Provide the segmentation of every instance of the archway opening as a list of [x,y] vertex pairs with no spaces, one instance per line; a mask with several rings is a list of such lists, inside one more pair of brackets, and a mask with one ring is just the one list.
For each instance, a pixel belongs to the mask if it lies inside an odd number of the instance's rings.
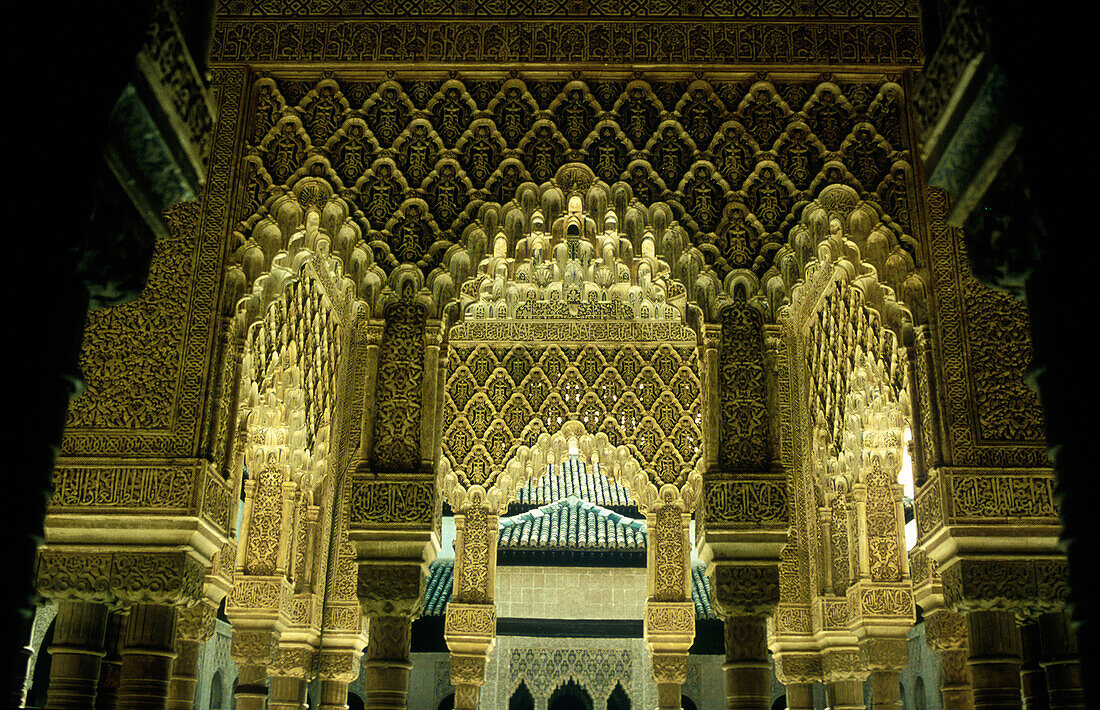
[[548,710],[594,710],[593,701],[586,690],[572,679],[570,679],[557,688],[551,696],[548,705]]
[[607,703],[607,710],[630,710],[631,706],[631,702],[629,697],[623,688],[621,683],[617,683],[615,688],[609,697]]
[[524,681],[521,681],[509,700],[508,710],[534,710],[534,700]]

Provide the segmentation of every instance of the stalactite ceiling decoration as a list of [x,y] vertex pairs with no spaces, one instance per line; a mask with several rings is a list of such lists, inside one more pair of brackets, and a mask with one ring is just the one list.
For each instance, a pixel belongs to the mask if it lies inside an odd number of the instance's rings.
[[450,246],[465,243],[472,224],[479,223],[490,241],[501,226],[485,206],[506,204],[523,182],[542,186],[567,162],[583,162],[625,202],[666,202],[708,264],[721,277],[744,268],[763,278],[806,204],[831,183],[849,184],[863,199],[876,203],[913,263],[920,261],[911,234],[912,165],[902,120],[902,87],[882,75],[767,81],[760,75],[704,80],[697,75],[680,78],[546,78],[545,73],[496,78],[452,73],[434,78],[380,76],[372,80],[338,78],[331,73],[313,78],[261,78],[253,87],[253,116],[247,133],[246,184],[237,247],[245,246],[268,201],[305,176],[324,177],[348,204],[376,263],[388,273],[401,262],[417,263],[425,273],[438,266]]

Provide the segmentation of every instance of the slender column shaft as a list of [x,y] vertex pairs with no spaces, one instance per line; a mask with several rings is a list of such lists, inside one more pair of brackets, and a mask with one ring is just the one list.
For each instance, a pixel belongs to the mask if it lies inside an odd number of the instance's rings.
[[365,690],[364,707],[368,710],[405,710],[407,702],[408,678],[412,666],[409,660],[411,645],[411,619],[403,616],[371,616],[369,624],[368,643],[364,653],[362,668]]
[[94,706],[102,659],[105,654],[104,645],[108,611],[105,605],[97,603],[61,600],[58,605],[53,644],[47,649],[51,655],[51,668],[46,707],[50,709],[88,708]]
[[902,702],[900,694],[900,685],[897,671],[873,671],[870,676],[872,685],[872,710],[902,710]]
[[826,685],[826,691],[828,707],[832,710],[865,710],[865,704],[863,696],[863,687],[861,682],[857,680],[830,681]]
[[657,690],[658,710],[681,710],[681,692],[682,685],[686,678],[686,667],[687,653],[659,653],[655,651],[651,655],[652,661],[653,675]]
[[117,694],[120,680],[121,668],[121,641],[125,626],[126,614],[119,612],[113,612],[108,615],[104,646],[106,653],[102,661],[95,706],[96,710],[114,710],[117,705]]
[[305,683],[299,678],[279,676],[272,676],[270,680],[270,692],[267,705],[268,710],[300,710],[304,705]]
[[463,685],[455,685],[455,710],[478,710],[479,697],[481,686],[473,684],[465,684]]
[[348,706],[347,700],[348,696],[348,683],[336,680],[322,680],[320,690],[320,710],[347,710]]
[[970,670],[975,710],[1022,710],[1020,681],[1021,653],[1020,635],[1017,629],[1014,614],[1008,611],[971,611],[966,614],[969,648],[968,665]]
[[266,670],[262,665],[240,664],[238,668],[238,680],[235,695],[236,706],[237,710],[265,710],[268,690],[265,684]]
[[941,699],[943,710],[973,710],[974,706],[968,666],[967,662],[968,650],[963,649],[945,649],[940,651],[942,671]]
[[681,710],[681,683],[657,683],[658,706],[658,710]]
[[122,660],[117,707],[121,710],[139,710],[164,709],[167,705],[168,689],[175,653],[176,609],[170,606],[157,604],[133,604],[131,608],[123,637]]
[[789,683],[785,685],[786,692],[787,706],[787,710],[813,710],[813,683]]
[[1021,658],[1020,681],[1023,707],[1027,710],[1050,710],[1047,694],[1047,685],[1045,672],[1039,663],[1042,655],[1038,623],[1028,623],[1020,627],[1022,657]]
[[176,645],[177,656],[173,665],[169,688],[169,694],[167,706],[168,710],[190,710],[193,704],[197,682],[198,660],[202,642],[197,640],[183,639],[178,639]]
[[723,667],[725,673],[727,704],[728,710],[767,710],[770,706],[770,668],[767,655],[765,618],[755,616],[731,616],[725,620],[725,645],[726,661]]
[[940,690],[943,710],[973,710],[973,702],[967,658],[969,654],[965,616],[940,606],[925,613],[926,640],[929,646],[939,652],[941,661],[942,682]]
[[1050,710],[1076,710],[1085,706],[1081,669],[1076,635],[1070,627],[1068,615],[1064,612],[1044,614],[1039,621],[1042,656],[1041,664],[1045,672]]

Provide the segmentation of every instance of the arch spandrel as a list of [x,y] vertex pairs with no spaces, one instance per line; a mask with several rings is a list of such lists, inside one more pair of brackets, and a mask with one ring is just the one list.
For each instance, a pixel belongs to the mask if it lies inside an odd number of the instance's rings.
[[[443,435],[440,481],[453,506],[481,490],[494,507],[506,505],[514,490],[554,457],[549,452],[558,433],[606,460],[611,470],[621,470],[640,503],[655,502],[666,485],[693,498],[698,486],[702,391],[697,333],[683,322],[687,295],[658,251],[651,226],[643,232],[637,252],[632,239],[620,231],[610,189],[583,163],[563,166],[541,195],[551,214],[560,198],[567,209],[549,220],[537,204],[523,211],[522,228],[514,240],[500,230],[487,255],[460,291],[461,320],[449,329],[448,340],[454,360],[445,386],[444,407],[457,414]],[[514,424],[517,407],[534,415],[517,436]],[[517,346],[522,346],[522,380],[510,375]],[[473,401],[480,404],[475,421],[469,410]],[[635,406],[622,409],[628,398]]]

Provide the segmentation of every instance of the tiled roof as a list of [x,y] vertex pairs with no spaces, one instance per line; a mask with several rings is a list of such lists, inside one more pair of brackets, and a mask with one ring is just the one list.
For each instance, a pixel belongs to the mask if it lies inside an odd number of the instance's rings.
[[709,579],[706,574],[704,564],[693,564],[692,569],[692,599],[695,605],[697,619],[718,619],[711,605],[711,588]]
[[[425,597],[423,616],[444,616],[447,604],[452,597],[453,574],[453,559],[438,559],[430,565]],[[717,619],[710,602],[710,583],[705,573],[705,565],[698,564],[692,566],[692,598],[695,606],[697,619]]]
[[524,549],[557,549],[566,548],[588,550],[644,550],[646,542],[645,521],[629,518],[574,496],[513,516],[500,519],[499,550]]
[[542,506],[573,496],[606,508],[619,507],[630,507],[636,505],[626,488],[612,481],[605,475],[600,472],[598,464],[593,463],[590,472],[584,461],[572,456],[561,464],[560,470],[555,474],[553,465],[549,465],[546,474],[537,480],[530,480],[517,491],[516,503],[527,505]]
[[454,559],[437,559],[429,565],[429,573],[426,585],[425,600],[423,616],[444,616],[446,605],[452,596]]

